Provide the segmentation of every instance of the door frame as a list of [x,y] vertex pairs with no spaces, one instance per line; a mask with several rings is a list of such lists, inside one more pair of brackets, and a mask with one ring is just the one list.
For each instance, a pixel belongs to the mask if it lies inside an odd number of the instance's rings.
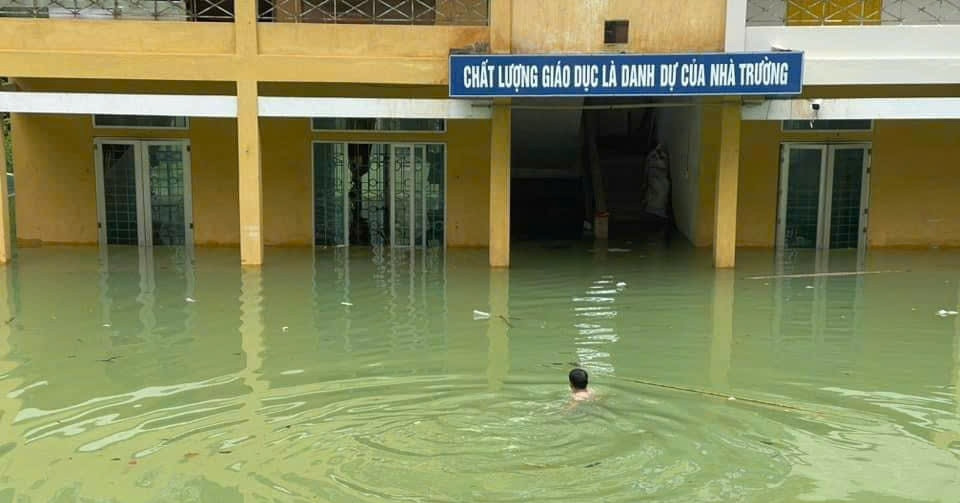
[[[443,185],[442,189],[443,203],[443,241],[441,245],[443,249],[447,249],[448,237],[447,226],[449,214],[448,188],[449,160],[449,142],[443,141],[417,141],[355,140],[318,140],[314,139],[308,144],[310,161],[309,174],[311,199],[310,204],[310,237],[313,248],[319,247],[316,243],[316,202],[317,198],[315,180],[316,162],[314,144],[339,144],[343,146],[345,159],[349,162],[349,145],[373,144],[386,145],[390,151],[391,163],[388,167],[388,176],[392,177],[393,147],[395,145],[413,146],[411,162],[415,162],[416,151],[422,147],[424,163],[426,160],[426,147],[432,145],[443,145]],[[347,198],[344,202],[345,208],[345,246],[349,246],[349,191],[347,191]],[[349,166],[346,166],[347,176],[351,176]],[[390,247],[395,247],[392,235]],[[424,225],[424,235],[426,235],[426,225]],[[391,178],[391,190],[393,190],[392,178]],[[392,194],[385,194],[389,198]],[[390,223],[392,227],[392,216]]]
[[[390,190],[389,198],[390,204],[390,242],[392,248],[416,248],[415,236],[416,214],[416,158],[416,147],[414,143],[390,143],[390,160],[388,173]],[[406,224],[409,232],[409,242],[401,245],[396,242],[396,236],[397,220],[395,211],[396,207],[396,192],[397,186],[395,172],[396,174],[398,156],[394,153],[404,149],[409,149],[409,167],[407,190],[409,191],[408,204],[409,213]]]
[[830,233],[834,163],[836,150],[841,149],[862,149],[864,153],[862,171],[860,211],[858,229],[858,250],[865,249],[869,212],[870,184],[870,169],[872,158],[872,142],[780,142],[780,162],[778,190],[778,201],[776,223],[776,249],[780,250],[784,249],[786,222],[787,197],[790,167],[790,150],[820,150],[820,170],[818,210],[817,241],[815,249],[830,249]]
[[149,171],[149,159],[148,150],[150,145],[180,145],[183,150],[184,206],[184,229],[185,233],[184,244],[185,248],[190,249],[194,246],[193,227],[194,229],[192,199],[191,143],[189,139],[153,139],[98,137],[94,139],[95,172],[97,198],[98,240],[100,246],[107,246],[107,230],[105,210],[105,190],[103,176],[102,146],[108,144],[133,145],[135,164],[138,246],[153,247],[152,224],[152,205],[150,204],[149,181],[144,179],[143,174]]

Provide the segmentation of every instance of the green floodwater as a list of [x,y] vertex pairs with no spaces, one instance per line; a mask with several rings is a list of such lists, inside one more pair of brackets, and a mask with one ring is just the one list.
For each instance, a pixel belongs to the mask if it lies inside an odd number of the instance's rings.
[[[960,301],[960,252],[793,253],[740,251],[737,271],[714,272],[709,252],[679,246],[622,244],[594,251],[592,245],[516,247],[511,271],[488,270],[485,251],[268,250],[263,270],[242,270],[236,250],[197,250],[190,261],[181,250],[46,248],[21,249],[16,264],[0,270],[0,502],[233,502],[824,501],[960,501],[960,320],[952,314]],[[567,409],[566,374],[575,363],[589,370],[600,401]],[[755,276],[859,270],[880,274],[764,279]],[[637,381],[708,391],[711,395],[653,386]],[[490,319],[475,319],[475,310],[491,314]]]

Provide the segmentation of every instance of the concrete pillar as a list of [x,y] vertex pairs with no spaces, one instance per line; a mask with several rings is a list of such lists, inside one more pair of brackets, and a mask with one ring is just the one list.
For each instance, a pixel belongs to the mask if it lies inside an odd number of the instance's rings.
[[721,121],[720,149],[716,181],[714,236],[714,263],[716,268],[733,268],[735,264],[736,232],[740,138],[741,107],[739,101],[726,101],[722,104]]
[[489,229],[489,259],[491,267],[510,267],[510,215],[511,113],[510,102],[494,104],[491,122],[491,132]]
[[238,133],[239,204],[240,221],[241,261],[243,265],[260,266],[263,262],[263,208],[260,142],[257,96],[257,82],[253,80],[237,81],[238,115],[237,119]]
[[6,149],[3,128],[0,126],[0,162],[4,166],[0,180],[0,264],[8,263],[12,258],[11,225],[9,203],[8,178],[6,174]]

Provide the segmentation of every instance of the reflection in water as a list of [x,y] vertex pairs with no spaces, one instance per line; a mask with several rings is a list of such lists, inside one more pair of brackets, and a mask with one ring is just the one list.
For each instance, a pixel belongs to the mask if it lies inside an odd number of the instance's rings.
[[[199,250],[194,257],[177,250],[42,248],[21,250],[18,263],[0,272],[0,501],[553,501],[567,499],[618,501],[951,500],[960,484],[960,321],[934,316],[958,302],[960,255],[948,253],[786,254],[744,252],[737,271],[713,272],[707,252],[653,246],[619,254],[583,249],[518,249],[511,271],[488,269],[485,251],[394,250],[382,249],[270,250],[264,269],[238,268],[234,250]],[[566,373],[573,364],[585,366],[604,395],[601,402],[567,410]],[[781,409],[645,386],[638,379],[787,404]],[[911,270],[896,274],[747,279],[753,276],[859,270]],[[490,312],[490,319],[474,320],[473,310]]]

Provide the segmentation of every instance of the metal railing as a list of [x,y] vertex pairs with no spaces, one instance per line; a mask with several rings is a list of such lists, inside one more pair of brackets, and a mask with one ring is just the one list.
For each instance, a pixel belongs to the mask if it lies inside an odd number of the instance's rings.
[[761,26],[766,25],[783,26],[877,25],[884,24],[907,25],[960,24],[960,0],[748,0],[746,25],[751,26]]
[[484,26],[488,24],[488,8],[489,0],[260,0],[258,18],[262,22],[365,24],[424,25],[447,25]]
[[180,21],[231,22],[234,18],[234,0],[0,0],[0,17],[53,18],[96,19],[124,19]]

